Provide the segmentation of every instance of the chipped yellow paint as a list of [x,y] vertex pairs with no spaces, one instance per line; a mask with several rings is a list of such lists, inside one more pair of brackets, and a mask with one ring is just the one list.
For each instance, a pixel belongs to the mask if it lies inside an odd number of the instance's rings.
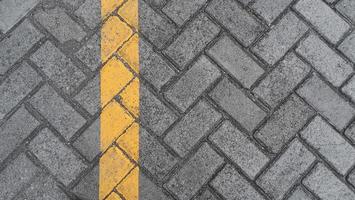
[[[119,200],[123,199],[130,200],[138,200],[139,192],[139,170],[137,166],[137,162],[139,157],[139,125],[135,122],[139,115],[139,80],[137,76],[139,72],[139,54],[138,50],[139,42],[139,38],[136,33],[138,28],[138,0],[101,0],[101,15],[104,22],[101,31],[101,61],[106,64],[102,68],[100,74],[101,106],[103,110],[100,117],[100,147],[103,154],[100,159],[99,192],[99,200]],[[119,97],[118,102],[114,97]],[[117,190],[119,195],[113,191]]]

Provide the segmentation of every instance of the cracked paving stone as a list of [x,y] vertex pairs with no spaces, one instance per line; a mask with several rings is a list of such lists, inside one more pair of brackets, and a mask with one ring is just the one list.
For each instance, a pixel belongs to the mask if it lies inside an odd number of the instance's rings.
[[316,169],[313,169],[310,175],[309,175],[303,180],[303,184],[319,197],[323,200],[333,200],[337,199],[346,200],[351,200],[355,199],[355,194],[340,180],[327,168],[322,164],[318,163],[315,168]]
[[303,145],[295,138],[290,144],[287,149],[275,163],[260,176],[257,178],[256,183],[269,195],[274,199],[282,199],[285,194],[292,186],[302,175],[308,169],[315,159],[314,155]]
[[73,190],[74,194],[80,198],[82,198],[88,200],[96,200],[98,199],[99,189],[99,181],[98,183],[99,177],[99,168],[100,167],[96,166],[87,174],[86,174],[74,188]]
[[230,200],[240,199],[247,200],[264,200],[265,198],[257,192],[255,188],[237,171],[230,165],[229,164],[224,167],[224,168],[215,178],[211,183],[212,187],[216,189],[225,199]]
[[170,180],[165,186],[180,199],[191,199],[198,191],[211,177],[214,173],[223,163],[223,159],[213,150],[211,148],[208,144],[204,143],[200,148],[174,176]]
[[338,48],[339,48],[339,50],[343,52],[351,61],[355,62],[355,32],[354,32],[348,36],[340,45]]
[[256,146],[256,145],[251,142],[244,134],[235,127],[229,121],[225,121],[221,127],[212,135],[210,136],[210,140],[216,144],[234,163],[241,167],[241,168],[250,178],[254,179],[257,174],[265,165],[269,160]]
[[36,156],[42,164],[48,168],[51,172],[57,178],[65,185],[69,184],[86,168],[86,164],[85,164],[75,155],[71,149],[60,141],[50,130],[46,128],[39,132],[39,134],[30,142],[29,148]]
[[98,34],[94,34],[89,40],[86,45],[83,46],[76,54],[77,57],[88,66],[91,71],[95,71],[100,65],[101,64],[100,49],[100,38]]
[[193,107],[168,133],[164,139],[164,141],[176,151],[180,156],[184,157],[196,144],[203,137],[215,126],[220,119],[221,119],[222,115],[213,108],[205,101],[201,100],[198,104]]
[[185,74],[181,76],[181,77],[165,94],[166,98],[178,106],[181,110],[186,111],[187,108],[191,106],[192,103],[196,101],[199,96],[201,96],[204,91],[219,78],[221,74],[214,64],[209,61],[206,56],[201,56]]
[[225,78],[216,86],[210,94],[211,97],[228,113],[239,123],[245,128],[249,131],[252,131],[261,121],[266,115],[265,111],[264,111],[245,95],[242,90],[234,85],[229,80]]
[[250,7],[253,9],[260,15],[269,23],[267,24],[271,24],[293,1],[294,0],[258,0]]
[[176,39],[164,52],[175,61],[180,69],[184,69],[187,64],[200,52],[201,52],[212,39],[216,37],[220,30],[218,26],[217,26],[204,14],[200,14],[190,23],[187,26],[184,30]]
[[74,147],[78,149],[80,153],[84,155],[84,157],[90,161],[92,161],[100,152],[100,148],[99,144],[100,138],[100,118],[98,118],[77,138],[73,144]]
[[352,167],[355,162],[355,149],[335,130],[320,117],[318,116],[314,118],[300,134],[303,139],[315,149],[323,156],[343,175]]

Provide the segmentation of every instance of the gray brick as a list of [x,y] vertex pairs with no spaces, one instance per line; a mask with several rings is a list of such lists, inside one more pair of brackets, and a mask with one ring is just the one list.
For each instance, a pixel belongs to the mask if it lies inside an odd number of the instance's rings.
[[0,120],[10,111],[40,83],[41,79],[38,75],[27,63],[23,63],[20,68],[13,72],[0,86]]
[[83,126],[86,120],[80,115],[57,94],[50,86],[45,86],[41,88],[31,100],[31,103],[35,109],[36,109],[56,128],[67,140],[71,138],[77,130]]
[[0,43],[0,74],[4,74],[15,62],[23,56],[29,51],[31,47],[41,39],[43,35],[36,29],[32,26],[28,20],[24,20],[8,37],[3,39]]
[[11,199],[19,192],[20,192],[25,185],[34,177],[35,177],[38,172],[38,171],[36,167],[24,154],[20,154],[17,158],[10,163],[0,174],[0,178],[1,182],[0,187],[0,199],[4,200]]
[[222,115],[213,108],[203,100],[202,100],[187,113],[173,128],[166,136],[163,140],[169,145],[182,157],[186,155],[198,142],[203,136],[205,136],[210,129],[215,126],[217,122],[221,119]]
[[338,55],[314,34],[312,34],[306,38],[296,50],[302,56],[314,67],[332,83],[336,86],[340,86],[353,70],[351,65],[346,61]]
[[244,44],[242,45],[248,46],[259,36],[264,29],[260,23],[256,19],[250,15],[238,5],[236,1],[232,0],[214,0],[207,8],[207,12],[209,13],[221,23],[239,40]]
[[167,0],[146,0],[147,3],[154,7],[160,7],[166,4]]
[[257,184],[264,189],[264,191],[274,199],[281,199],[284,195],[310,166],[314,162],[315,158],[312,153],[307,150],[296,138],[288,148],[274,164],[263,174],[257,179]]
[[162,135],[165,130],[177,119],[176,115],[158,99],[144,86],[140,85],[140,119],[143,124],[144,124],[156,134],[158,135]]
[[284,60],[281,61],[276,68],[267,75],[259,84],[253,91],[265,101],[272,107],[277,106],[283,99],[289,95],[292,91],[305,77],[309,73],[310,69],[307,65],[292,53],[286,55]]
[[355,101],[355,76],[353,76],[346,84],[346,85],[342,87],[342,92],[343,92],[347,95],[353,100],[351,101]]
[[215,37],[218,35],[219,29],[213,22],[209,20],[205,14],[201,14],[192,21],[186,28],[178,37],[166,50],[166,54],[169,56],[179,65],[180,69],[183,69],[198,53],[202,51],[205,46]]
[[352,167],[355,162],[355,149],[335,130],[320,117],[318,116],[313,119],[311,123],[300,133],[302,137],[308,143],[314,148],[323,156],[343,175]]
[[100,82],[99,77],[97,74],[89,83],[74,97],[76,101],[77,101],[88,111],[92,114],[94,114],[100,110]]
[[259,14],[270,24],[284,11],[293,0],[257,0],[251,7]]
[[150,200],[171,200],[173,199],[164,194],[161,188],[157,186],[145,176],[141,173],[140,172],[139,185],[139,199]]
[[193,65],[165,94],[166,98],[168,99],[176,105],[182,110],[184,111],[191,106],[192,103],[196,101],[199,96],[213,83],[219,78],[221,74],[214,64],[209,61],[206,56],[201,56]]
[[318,110],[324,117],[328,118],[335,127],[340,130],[344,128],[352,118],[355,113],[355,111],[348,102],[347,102],[336,93],[324,82],[316,75],[315,75],[307,81],[297,92],[301,96],[310,104]]
[[86,0],[62,0],[65,5],[71,9],[75,10],[76,9]]
[[219,200],[209,191],[211,190],[205,190],[202,194],[198,195],[195,199],[194,197],[194,200]]
[[78,184],[74,187],[73,191],[75,195],[82,199],[91,200],[96,200],[98,199],[99,191],[99,166],[95,166],[89,173],[82,178]]
[[59,8],[53,8],[55,9],[50,9],[41,11],[35,14],[35,19],[42,25],[55,37],[62,43],[72,40],[80,41],[84,38],[86,34],[80,26],[67,15],[63,9]]
[[98,118],[81,134],[79,138],[77,138],[73,144],[74,147],[78,149],[80,153],[84,155],[89,161],[92,161],[100,152],[100,118]]
[[[354,32],[346,38],[340,45],[338,48],[339,48],[339,50],[343,52],[348,58],[354,62],[355,62],[355,32]],[[355,11],[355,8],[354,9]]]
[[191,199],[198,191],[210,178],[214,173],[223,163],[223,159],[205,143],[197,152],[183,167],[166,185],[167,188],[175,194],[178,198],[183,199]]
[[22,143],[24,139],[28,137],[33,130],[40,124],[24,107],[20,107],[0,128],[0,163],[20,144]]
[[246,5],[252,1],[253,0],[240,0],[238,1],[244,5]]
[[148,45],[148,43],[144,41],[140,38],[139,54],[140,56],[140,74],[158,89],[159,89],[171,79],[175,74],[175,73],[169,66],[168,62],[161,56],[153,51],[152,47]]
[[141,165],[147,169],[156,177],[160,180],[162,180],[177,162],[177,159],[171,154],[152,136],[145,130],[144,129],[140,129],[140,133],[139,152],[140,150],[139,158]]
[[230,200],[234,200],[238,199],[243,200],[264,200],[265,198],[257,192],[243,176],[230,165],[226,165],[224,168],[211,183],[212,187],[216,189],[225,199]]
[[279,21],[253,49],[253,51],[265,60],[268,64],[274,65],[300,38],[304,35],[308,28],[307,26],[292,13],[288,13]]
[[266,123],[254,136],[259,139],[267,146],[271,149],[272,152],[277,153],[282,147],[286,143],[305,125],[310,117],[314,114],[312,110],[298,97],[296,95],[292,95],[289,99],[274,112],[271,117]]
[[87,0],[73,13],[76,15],[82,18],[87,25],[92,29],[96,27],[101,21],[101,4],[100,0]]
[[210,96],[227,112],[245,128],[249,131],[252,131],[261,121],[266,115],[266,113],[245,95],[242,90],[238,88],[234,85],[227,79],[223,79],[214,89],[211,93]]
[[164,12],[176,23],[181,26],[182,25],[199,9],[208,1],[206,0],[197,0],[193,1],[189,0],[170,0],[168,4],[163,8],[163,12]]
[[300,186],[298,187],[297,187],[295,191],[293,191],[291,195],[288,199],[289,200],[315,200],[315,198],[307,192],[305,192]]
[[8,31],[19,21],[33,8],[34,8],[39,1],[40,0],[30,0],[26,1],[16,0],[4,0],[0,2],[0,31],[4,33]]
[[72,63],[70,59],[66,57],[63,53],[50,42],[46,42],[44,45],[31,56],[31,60],[35,62],[44,73],[57,85],[61,88],[64,92],[69,93],[73,92],[85,78],[85,75]]
[[339,1],[336,5],[336,9],[342,13],[347,16],[352,20],[355,22],[355,11],[354,13],[355,7],[355,1],[351,0],[342,0],[344,1]]
[[174,24],[165,18],[164,18],[151,8],[142,0],[140,0],[139,3],[139,11],[140,15],[139,19],[140,29],[144,35],[158,47],[158,48],[162,48],[163,46],[168,40],[171,37],[177,32],[176,28]]
[[49,169],[54,176],[58,178],[64,185],[68,185],[71,182],[84,170],[86,166],[79,158],[75,156],[70,148],[64,144],[48,129],[43,129],[31,142],[29,146],[30,150],[34,153],[41,163]]
[[269,160],[248,138],[228,121],[226,121],[211,137],[210,135],[210,140],[214,142],[228,157],[232,159],[233,162],[240,166],[243,171],[245,171],[248,176],[252,179],[254,179],[256,175],[264,166]]
[[235,44],[232,40],[225,36],[224,36],[210,49],[208,50],[208,54],[217,62],[246,87],[248,88],[263,74],[264,70],[250,57],[245,53],[239,45]]
[[77,57],[89,67],[91,71],[94,71],[100,66],[101,62],[100,40],[100,38],[97,33],[95,36],[94,34],[87,43],[87,44],[82,47],[76,54]]
[[15,198],[18,200],[66,200],[70,200],[62,190],[58,187],[56,182],[47,175],[42,174],[38,176],[37,176],[33,183],[27,188],[18,196]]
[[318,163],[315,169],[313,169],[311,173],[303,182],[304,185],[317,195],[323,200],[350,200],[355,199],[355,194],[341,181],[328,169],[322,164]]
[[338,42],[345,32],[349,30],[350,26],[340,17],[325,3],[321,0],[300,0],[294,7],[297,11],[301,13],[309,22],[315,26],[317,30],[327,38],[330,42],[334,43]]

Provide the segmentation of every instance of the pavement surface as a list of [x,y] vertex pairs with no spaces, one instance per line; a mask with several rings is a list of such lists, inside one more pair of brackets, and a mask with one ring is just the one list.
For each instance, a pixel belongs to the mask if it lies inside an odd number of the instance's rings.
[[[109,193],[106,199],[181,200],[355,200],[355,194],[355,4],[355,0],[139,0],[139,75],[120,50],[114,56],[125,65],[119,73],[132,74],[132,80],[123,88],[128,88],[135,76],[139,81],[139,114],[127,112],[139,126],[139,160],[132,157],[125,147],[130,141],[125,131],[112,145],[126,161],[122,164],[129,172]],[[100,49],[101,28],[113,20],[101,21],[101,0],[0,0],[0,200],[64,200],[68,199],[97,200],[99,191],[99,161],[101,157],[110,157],[111,150],[100,152],[100,73],[103,68]],[[125,10],[133,4],[133,0],[114,0],[107,16],[115,17],[121,25],[135,32]],[[139,173],[139,197],[131,197],[124,180],[134,173]],[[125,110],[129,103],[123,100],[129,90],[122,89],[112,99]]]

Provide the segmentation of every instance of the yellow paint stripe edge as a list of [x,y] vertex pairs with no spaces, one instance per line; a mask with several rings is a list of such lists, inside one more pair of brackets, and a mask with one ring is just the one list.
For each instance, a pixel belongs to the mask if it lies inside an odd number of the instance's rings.
[[[139,115],[139,79],[138,75],[139,71],[139,38],[137,33],[138,25],[138,0],[101,0],[101,19],[104,22],[101,29],[101,59],[104,64],[100,72],[100,91],[102,112],[100,116],[100,148],[103,153],[100,159],[99,166],[99,200],[118,200],[122,199],[131,200],[138,200],[139,196],[139,169],[137,165],[139,155],[139,124],[136,122]],[[119,101],[115,100],[115,96],[119,96]]]

